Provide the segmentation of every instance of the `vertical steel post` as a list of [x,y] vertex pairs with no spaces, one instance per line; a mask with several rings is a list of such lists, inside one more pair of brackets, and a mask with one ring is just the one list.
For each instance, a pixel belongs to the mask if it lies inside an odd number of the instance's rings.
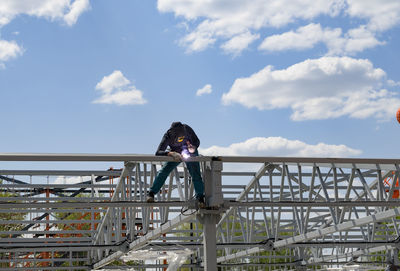
[[[399,248],[395,248],[397,249],[392,250],[393,254],[394,264],[396,266],[400,266],[399,252]],[[394,179],[393,181],[394,183],[396,179]]]
[[[216,253],[217,249],[216,242],[216,226],[220,218],[219,214],[211,214],[207,212],[203,214],[203,221],[204,223],[203,228],[204,232],[203,236],[204,270],[207,271],[212,271],[217,270],[217,257]],[[205,188],[205,196],[207,207],[215,209],[219,208],[223,202],[222,187],[222,179],[221,175],[222,167],[222,162],[213,160],[211,162],[207,162],[206,168],[204,184]]]
[[221,161],[212,160],[211,162],[207,162],[204,177],[205,177],[204,184],[205,192],[205,196],[206,202],[208,207],[218,207],[223,204],[222,183],[222,179],[221,174],[223,166]]
[[[95,225],[94,219],[95,220],[96,218],[94,209],[92,206],[91,211],[91,221],[92,219],[90,230],[90,237],[92,238],[94,237]],[[91,176],[91,199],[93,202],[94,198],[95,194],[94,195],[95,177],[93,173]],[[88,252],[91,258],[93,258],[95,253],[95,251],[93,250]]]
[[217,218],[218,216],[214,214],[204,214],[204,223],[203,228],[204,232],[203,236],[204,252],[204,271],[217,271],[217,257],[216,252],[217,248],[216,243],[216,230]]

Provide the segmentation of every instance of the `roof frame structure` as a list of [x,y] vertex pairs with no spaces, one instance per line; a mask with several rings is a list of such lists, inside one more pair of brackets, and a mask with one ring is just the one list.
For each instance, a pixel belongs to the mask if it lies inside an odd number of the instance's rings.
[[[146,192],[152,184],[162,162],[171,161],[171,158],[147,155],[90,154],[0,154],[0,161],[7,161],[7,168],[0,168],[0,215],[11,217],[0,220],[0,270],[92,270],[113,268],[111,264],[131,251],[159,251],[172,252],[185,249],[192,253],[182,267],[208,270],[227,269],[235,266],[245,270],[253,266],[263,266],[270,269],[278,267],[302,270],[306,268],[321,269],[355,263],[380,265],[383,269],[387,264],[399,265],[400,233],[400,208],[399,191],[400,159],[314,158],[279,157],[212,157],[204,156],[189,158],[187,162],[198,161],[201,165],[207,204],[206,209],[199,209],[193,198],[193,189],[188,172],[184,164],[172,172],[154,203],[145,203]],[[166,268],[166,260],[140,259],[135,262],[136,266],[122,265],[120,269]],[[121,169],[98,169],[99,162],[121,163]],[[22,213],[24,218],[12,218],[14,213]],[[73,168],[79,162],[79,168]]]

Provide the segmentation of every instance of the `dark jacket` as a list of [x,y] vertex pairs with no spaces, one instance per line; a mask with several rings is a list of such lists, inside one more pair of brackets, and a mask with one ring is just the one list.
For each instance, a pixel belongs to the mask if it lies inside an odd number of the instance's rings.
[[200,141],[195,133],[191,127],[185,124],[178,122],[173,122],[171,127],[164,135],[160,143],[156,152],[156,155],[167,155],[169,151],[166,151],[166,149],[169,145],[171,151],[181,153],[186,146],[188,140],[196,149],[200,146]]

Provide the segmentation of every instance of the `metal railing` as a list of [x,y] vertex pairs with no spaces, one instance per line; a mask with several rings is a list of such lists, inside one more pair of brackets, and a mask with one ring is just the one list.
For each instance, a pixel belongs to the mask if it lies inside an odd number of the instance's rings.
[[[200,210],[194,200],[190,175],[183,163],[170,175],[154,203],[146,203],[146,194],[163,162],[173,160],[168,157],[146,155],[92,154],[0,154],[0,161],[7,161],[6,167],[0,167],[0,270],[74,270],[108,268],[110,263],[131,251],[191,249],[192,253],[185,266],[215,270],[219,267],[228,270],[234,266],[248,271],[260,266],[271,269],[277,268],[300,269],[342,265],[352,262],[385,266],[389,264],[399,265],[400,231],[400,210],[399,189],[400,159],[295,158],[291,157],[194,157],[187,161],[200,161],[205,188],[207,207]],[[165,261],[140,261],[135,262],[138,269],[152,266],[165,267]],[[119,163],[117,168],[99,169],[99,162]]]

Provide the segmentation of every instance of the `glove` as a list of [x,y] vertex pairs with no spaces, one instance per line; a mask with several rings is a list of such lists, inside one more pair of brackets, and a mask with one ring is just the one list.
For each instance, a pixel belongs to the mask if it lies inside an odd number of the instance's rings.
[[178,162],[182,161],[182,158],[180,154],[176,152],[170,152],[169,151],[168,156],[171,156],[174,160],[174,161]]
[[188,151],[191,153],[195,153],[196,149],[196,147],[192,145],[188,140],[187,143]]

